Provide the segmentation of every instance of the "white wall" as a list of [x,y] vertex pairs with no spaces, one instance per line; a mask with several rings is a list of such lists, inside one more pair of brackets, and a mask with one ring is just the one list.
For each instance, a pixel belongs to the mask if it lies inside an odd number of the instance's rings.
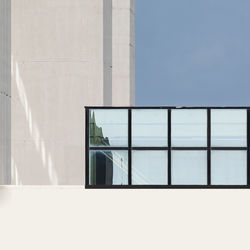
[[10,187],[0,187],[0,221],[1,249],[8,250],[24,249],[29,250],[56,250],[81,249],[97,250],[101,249],[118,250],[128,249],[187,250],[209,250],[213,249],[242,250],[249,249],[249,230],[250,219],[249,212],[250,208],[249,195],[249,190],[87,190],[79,186],[66,187],[62,186],[31,187],[27,186],[18,187],[12,186]]
[[[16,0],[12,0],[11,24],[12,44],[12,82],[11,117],[12,121],[11,130],[11,138],[12,184],[84,184],[84,144],[85,126],[84,105],[128,105],[133,104],[130,95],[121,91],[116,93],[119,101],[113,102],[112,94],[113,90],[112,67],[116,68],[116,56],[113,52],[112,34],[114,21],[112,14],[113,10],[111,0]],[[115,82],[123,82],[125,88],[130,88],[131,82],[128,60],[134,60],[127,49],[129,45],[130,33],[123,34],[129,22],[116,26],[115,34],[125,41],[126,46],[114,45],[122,53],[118,55],[120,61],[126,61],[123,67],[127,74],[116,72]],[[113,2],[129,3],[122,8],[130,9],[130,0],[117,0]],[[125,12],[126,20],[130,19],[130,11]]]

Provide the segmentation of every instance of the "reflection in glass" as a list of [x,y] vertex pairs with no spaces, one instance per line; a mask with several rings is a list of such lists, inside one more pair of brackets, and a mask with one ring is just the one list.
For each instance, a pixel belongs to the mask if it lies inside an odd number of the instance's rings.
[[172,124],[171,130],[172,140],[172,146],[182,146],[180,147],[189,146],[203,146],[203,147],[207,146],[207,110],[176,109],[178,110],[172,110],[171,122]]
[[168,155],[167,151],[142,151],[138,150],[138,151],[134,150],[132,153],[132,184],[136,184],[147,185],[149,184],[154,185],[166,185],[168,182],[168,170],[167,165],[168,159]]
[[246,146],[247,144],[246,140],[247,128],[246,124],[247,122],[247,117],[246,110],[223,110],[217,109],[219,110],[211,110],[211,146]]
[[247,155],[246,151],[235,151],[229,150],[225,151],[217,150],[212,150],[211,153],[211,184],[216,185],[246,185],[247,181]]
[[195,151],[191,150],[181,151],[173,150],[171,156],[172,166],[171,164],[172,170],[171,169],[172,177],[172,184],[175,185],[206,185],[207,183],[207,151]]
[[121,109],[97,109],[93,110],[90,110],[90,114],[89,121],[90,146],[122,146],[126,147],[128,144],[128,111]]
[[168,124],[167,126],[168,120],[168,110],[145,109],[143,110],[132,110],[132,146],[168,146]]
[[128,155],[127,151],[117,150],[91,150],[89,160],[89,185],[124,185],[128,184]]

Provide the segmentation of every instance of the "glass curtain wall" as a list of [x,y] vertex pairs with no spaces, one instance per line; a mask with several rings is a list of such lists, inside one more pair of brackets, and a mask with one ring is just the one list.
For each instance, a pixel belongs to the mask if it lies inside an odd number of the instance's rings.
[[168,187],[175,186],[222,186],[247,185],[248,146],[247,135],[247,109],[233,108],[162,108],[87,108],[86,137],[87,135],[86,185],[95,187],[116,186],[164,186]]

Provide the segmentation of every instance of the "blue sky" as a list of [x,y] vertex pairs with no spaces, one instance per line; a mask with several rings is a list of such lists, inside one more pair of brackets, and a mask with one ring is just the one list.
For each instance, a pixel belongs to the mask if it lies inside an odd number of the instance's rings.
[[185,106],[198,105],[207,106],[216,105],[221,106],[228,105],[233,106],[250,105],[250,0],[208,0],[204,1],[198,0],[136,0],[136,105],[178,105]]

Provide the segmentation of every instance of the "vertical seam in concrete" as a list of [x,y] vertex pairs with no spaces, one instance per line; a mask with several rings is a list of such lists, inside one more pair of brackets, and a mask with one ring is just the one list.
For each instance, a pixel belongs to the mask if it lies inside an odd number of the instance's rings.
[[7,119],[9,123],[7,142],[8,140],[8,149],[7,166],[7,170],[8,168],[6,179],[8,184],[11,184],[11,62],[11,19],[11,6],[12,0],[7,0],[8,2],[9,13],[8,22],[8,28],[9,32],[8,39],[8,45],[9,49],[8,60],[9,60],[8,67],[9,74],[8,75],[8,85],[7,89],[8,97],[8,104],[7,109],[8,107],[7,114]]
[[109,106],[113,105],[112,104],[112,0],[103,0],[103,104]]
[[11,160],[10,133],[11,129],[10,112],[10,99],[11,69],[11,20],[11,0],[0,0],[0,98],[1,102],[0,117],[0,150],[0,184],[10,184],[11,170]]

